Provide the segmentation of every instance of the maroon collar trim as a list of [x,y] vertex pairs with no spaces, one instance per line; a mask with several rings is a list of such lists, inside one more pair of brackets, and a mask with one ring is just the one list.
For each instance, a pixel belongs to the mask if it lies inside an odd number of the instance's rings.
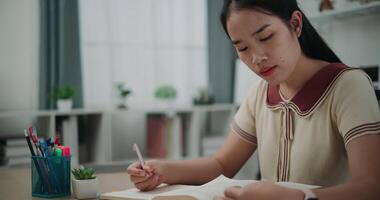
[[[313,76],[293,98],[289,102],[290,106],[296,110],[298,114],[302,115],[306,115],[310,113],[324,98],[326,96],[332,85],[342,72],[350,68],[345,65],[341,63],[332,63],[324,67]],[[274,108],[280,106],[280,103],[283,101],[279,93],[279,85],[268,85],[267,90],[267,106]]]

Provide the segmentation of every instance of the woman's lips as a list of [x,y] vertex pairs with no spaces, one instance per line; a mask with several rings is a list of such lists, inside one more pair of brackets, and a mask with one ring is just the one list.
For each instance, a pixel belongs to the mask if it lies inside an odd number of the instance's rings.
[[267,76],[271,75],[274,71],[274,69],[278,66],[276,65],[275,65],[271,67],[264,67],[260,72],[261,75],[263,76]]

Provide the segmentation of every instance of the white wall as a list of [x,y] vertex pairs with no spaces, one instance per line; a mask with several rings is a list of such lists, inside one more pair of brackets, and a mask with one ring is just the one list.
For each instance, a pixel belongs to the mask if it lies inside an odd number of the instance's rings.
[[255,85],[259,83],[262,78],[260,77],[251,70],[250,70],[248,66],[239,59],[237,59],[235,63],[235,77],[234,96],[234,100],[233,102],[238,105],[240,105],[244,99],[248,94],[249,90]]
[[[357,67],[365,65],[380,65],[380,37],[378,36],[380,32],[380,13],[378,12],[367,15],[365,14],[359,15],[329,18],[326,20],[312,21],[318,31],[342,61],[349,66]],[[318,14],[318,0],[300,0],[302,8],[307,16]],[[358,3],[345,3],[345,0],[337,0],[335,1],[340,4],[336,5],[336,10],[345,9],[358,5]]]
[[355,67],[366,65],[380,65],[380,39],[379,35],[380,31],[380,13],[371,15],[352,17],[345,20],[336,19],[324,24],[320,28],[321,32],[327,39],[332,48],[345,64]]
[[112,0],[80,0],[80,20],[81,28],[82,60],[84,87],[84,101],[86,106],[114,107],[116,97],[115,82],[125,82],[127,87],[131,88],[133,94],[128,100],[130,108],[143,107],[151,107],[155,106],[154,91],[158,85],[169,83],[176,87],[178,92],[177,105],[189,104],[197,88],[207,86],[207,46],[206,38],[207,34],[206,13],[206,0],[200,0]]
[[0,75],[0,111],[17,110],[30,110],[38,108],[38,79],[39,25],[39,0],[0,0]]

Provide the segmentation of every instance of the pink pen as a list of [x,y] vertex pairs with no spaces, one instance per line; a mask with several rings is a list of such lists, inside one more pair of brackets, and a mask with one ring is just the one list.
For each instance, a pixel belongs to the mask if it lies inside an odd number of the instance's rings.
[[136,153],[138,157],[140,165],[141,165],[141,169],[142,168],[145,166],[145,163],[142,156],[138,146],[137,144],[133,144],[133,149]]
[[36,148],[36,154],[39,156],[43,156],[41,149],[39,147],[38,139],[36,135],[32,135],[32,140]]

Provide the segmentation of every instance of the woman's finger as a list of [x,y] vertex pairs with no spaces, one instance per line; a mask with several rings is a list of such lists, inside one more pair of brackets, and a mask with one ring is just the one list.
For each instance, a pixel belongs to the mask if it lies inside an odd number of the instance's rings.
[[230,187],[226,189],[224,193],[225,197],[229,198],[234,199],[238,198],[241,193],[242,189],[240,186],[232,186],[234,187]]
[[154,181],[151,185],[147,187],[147,191],[153,190],[155,188],[159,185],[159,180],[160,182],[159,177],[158,175],[154,175]]
[[146,175],[147,176],[138,176],[130,175],[130,178],[131,182],[136,183],[134,184],[142,182],[148,179],[150,176]]
[[142,182],[138,183],[135,184],[136,188],[137,188],[143,191],[147,191],[148,187],[152,185],[154,182],[155,184],[155,179],[154,177],[156,176],[150,176],[149,178]]
[[127,172],[130,175],[141,176],[145,176],[146,172],[142,169],[138,163],[135,163],[131,164],[129,167],[128,165]]

